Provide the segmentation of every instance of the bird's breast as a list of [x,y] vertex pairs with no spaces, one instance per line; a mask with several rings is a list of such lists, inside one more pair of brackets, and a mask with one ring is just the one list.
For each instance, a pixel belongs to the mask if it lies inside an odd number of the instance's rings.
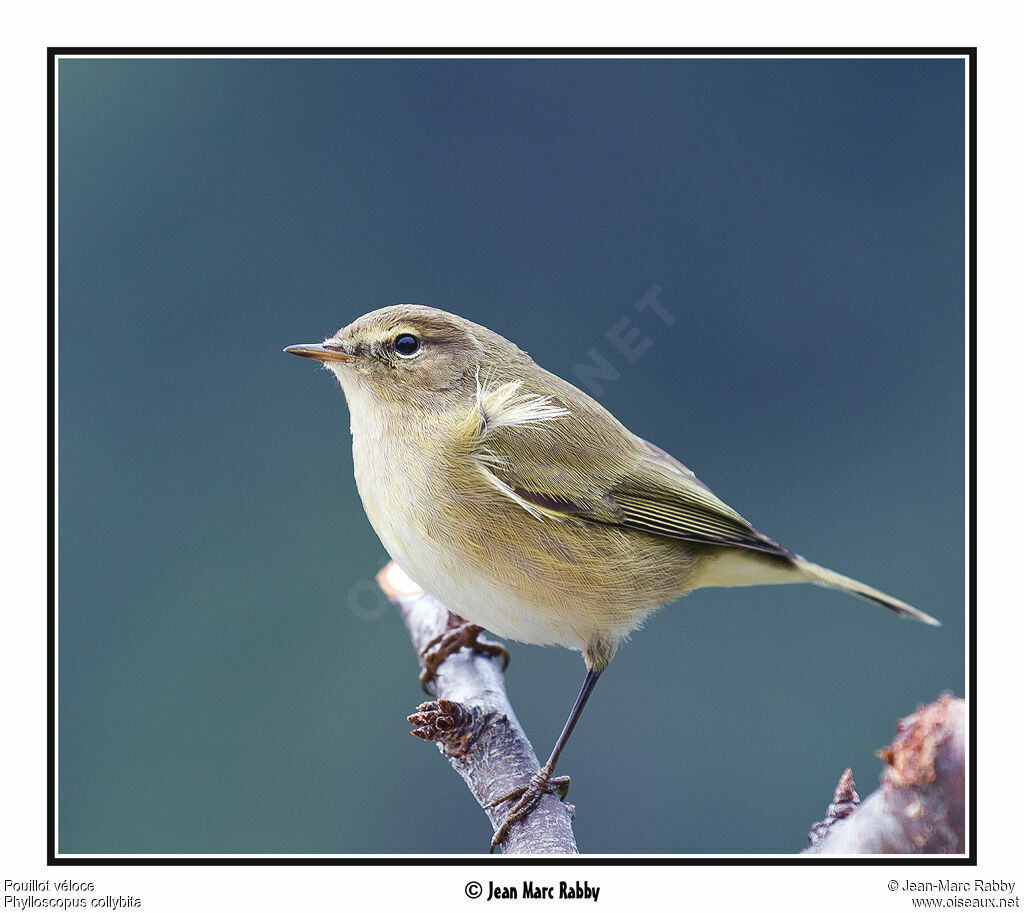
[[536,517],[486,479],[477,460],[455,439],[445,436],[441,424],[414,423],[390,429],[371,410],[352,408],[353,455],[356,481],[365,512],[387,551],[407,574],[450,609],[500,636],[528,642],[582,648],[597,640],[615,642],[640,623],[652,609],[686,592],[694,558],[679,542],[572,518]]

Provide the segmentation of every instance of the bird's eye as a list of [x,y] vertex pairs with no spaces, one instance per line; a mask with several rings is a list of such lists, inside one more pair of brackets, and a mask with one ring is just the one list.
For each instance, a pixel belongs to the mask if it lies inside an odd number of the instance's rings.
[[395,351],[400,355],[407,357],[411,356],[417,353],[420,348],[420,340],[414,335],[406,333],[400,335],[395,338],[394,345]]

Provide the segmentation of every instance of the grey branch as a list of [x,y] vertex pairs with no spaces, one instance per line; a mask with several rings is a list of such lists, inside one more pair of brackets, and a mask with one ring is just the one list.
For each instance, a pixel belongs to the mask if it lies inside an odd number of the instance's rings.
[[[410,719],[416,724],[419,737],[434,740],[487,814],[494,830],[504,821],[509,803],[493,809],[489,804],[527,783],[541,765],[506,695],[501,665],[491,658],[469,650],[459,650],[440,665],[434,684],[437,701],[421,705]],[[578,852],[572,830],[571,808],[553,795],[546,795],[531,814],[511,828],[502,845],[503,854],[573,854]],[[378,584],[402,616],[418,654],[448,628],[450,613],[441,603],[415,586],[393,561],[377,575]]]
[[[945,695],[900,721],[894,743],[879,753],[885,763],[881,787],[861,803],[848,770],[841,779],[826,819],[813,827],[807,854],[963,853],[965,844],[965,734],[964,701]],[[438,701],[421,704],[410,718],[419,737],[435,741],[487,814],[495,830],[503,822],[507,806],[489,807],[495,800],[526,784],[541,765],[506,696],[502,671],[494,659],[469,650],[459,650],[440,665],[434,685]],[[418,654],[449,627],[450,612],[437,600],[425,593],[391,561],[377,576],[379,585],[402,616]],[[528,817],[512,827],[502,846],[503,852],[517,854],[577,854],[570,807],[548,794]]]
[[961,854],[965,852],[965,702],[947,694],[899,721],[894,743],[879,752],[884,764],[880,788],[859,803],[849,769],[841,779],[826,821],[815,825],[810,834],[811,844],[804,852],[810,854]]

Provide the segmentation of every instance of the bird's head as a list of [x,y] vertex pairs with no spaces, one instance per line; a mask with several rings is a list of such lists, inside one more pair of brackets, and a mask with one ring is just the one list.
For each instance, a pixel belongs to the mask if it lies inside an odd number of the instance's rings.
[[288,346],[284,352],[318,360],[335,373],[351,402],[354,395],[370,393],[389,402],[422,403],[447,394],[470,394],[474,391],[478,372],[502,362],[524,358],[525,354],[498,334],[451,313],[420,305],[402,304],[375,310],[360,317],[320,343]]

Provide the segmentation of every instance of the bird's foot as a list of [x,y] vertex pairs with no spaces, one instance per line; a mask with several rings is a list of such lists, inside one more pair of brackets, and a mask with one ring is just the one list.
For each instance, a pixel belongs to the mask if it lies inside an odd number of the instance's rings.
[[420,676],[420,682],[423,689],[427,694],[433,695],[430,685],[437,676],[437,670],[446,659],[464,647],[491,657],[502,657],[502,671],[508,667],[509,653],[503,645],[479,639],[484,629],[480,626],[470,623],[456,615],[449,614],[449,629],[429,642],[421,652],[422,670]]
[[528,816],[546,794],[555,794],[563,801],[570,786],[570,778],[566,776],[552,777],[552,769],[546,765],[531,778],[529,783],[489,803],[488,807],[492,808],[509,801],[516,800],[508,814],[493,836],[490,849],[491,854],[502,843],[512,825]]

